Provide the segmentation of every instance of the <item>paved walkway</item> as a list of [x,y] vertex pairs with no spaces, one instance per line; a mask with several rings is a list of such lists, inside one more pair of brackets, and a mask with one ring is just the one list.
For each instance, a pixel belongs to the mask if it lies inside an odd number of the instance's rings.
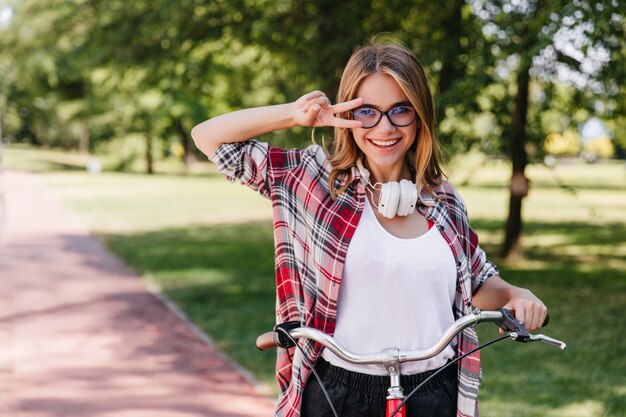
[[5,172],[0,178],[4,193],[4,211],[0,200],[0,220],[5,211],[5,221],[0,234],[0,417],[154,417],[273,416],[273,401],[262,395],[211,346],[206,343],[182,320],[142,286],[137,278],[108,253],[99,242],[90,236],[84,225],[60,206],[37,181],[36,177],[25,173]]

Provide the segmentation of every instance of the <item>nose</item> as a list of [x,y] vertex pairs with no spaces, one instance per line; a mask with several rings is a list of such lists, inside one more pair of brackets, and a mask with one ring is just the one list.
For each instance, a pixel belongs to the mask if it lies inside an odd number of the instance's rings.
[[384,132],[393,132],[396,128],[396,126],[392,124],[389,118],[389,115],[384,114],[376,128]]

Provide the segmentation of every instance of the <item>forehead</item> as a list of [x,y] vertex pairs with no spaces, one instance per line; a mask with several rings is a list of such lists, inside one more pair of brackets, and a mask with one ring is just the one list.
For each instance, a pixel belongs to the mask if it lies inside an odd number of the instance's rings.
[[370,104],[385,109],[399,102],[410,101],[404,93],[399,84],[389,75],[381,73],[375,73],[366,77],[360,84],[357,90],[357,97],[362,97],[365,104]]

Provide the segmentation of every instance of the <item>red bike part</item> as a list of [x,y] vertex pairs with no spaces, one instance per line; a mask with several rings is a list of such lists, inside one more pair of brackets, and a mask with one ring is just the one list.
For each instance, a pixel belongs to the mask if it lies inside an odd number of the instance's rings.
[[[391,417],[393,412],[399,405],[403,400],[404,399],[387,399],[386,404],[386,417]],[[395,417],[406,417],[406,410],[405,405],[402,405],[402,406],[395,415]]]

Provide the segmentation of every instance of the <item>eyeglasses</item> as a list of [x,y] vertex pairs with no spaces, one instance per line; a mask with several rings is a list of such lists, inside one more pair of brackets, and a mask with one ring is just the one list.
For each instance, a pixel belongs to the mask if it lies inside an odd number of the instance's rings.
[[362,128],[368,129],[376,126],[381,120],[386,115],[391,124],[397,127],[404,127],[409,125],[414,122],[417,116],[415,109],[411,106],[407,105],[398,105],[385,112],[374,107],[370,107],[366,106],[357,108],[351,111],[353,119],[362,122]]

